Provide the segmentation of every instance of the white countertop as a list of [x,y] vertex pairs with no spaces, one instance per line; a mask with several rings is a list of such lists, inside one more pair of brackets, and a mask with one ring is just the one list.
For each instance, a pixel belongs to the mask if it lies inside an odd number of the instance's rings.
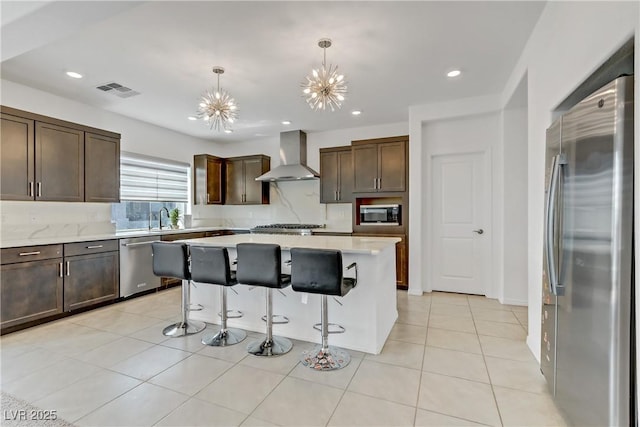
[[199,228],[179,229],[166,229],[160,230],[156,229],[150,230],[127,230],[108,233],[88,235],[70,236],[54,236],[18,239],[4,240],[0,241],[0,248],[6,248],[26,246],[31,246],[55,244],[114,239],[130,238],[152,236],[159,236],[169,234],[174,234],[209,231],[226,230],[248,230],[248,228],[218,227],[197,227]]
[[234,235],[211,237],[195,239],[182,240],[183,242],[194,245],[219,246],[233,248],[240,243],[270,243],[280,245],[283,250],[287,250],[293,247],[300,247],[318,249],[330,249],[339,250],[345,253],[351,253],[375,255],[387,247],[393,246],[402,239],[393,237],[363,237],[341,236],[328,236],[318,235],[306,236],[271,234],[239,234]]

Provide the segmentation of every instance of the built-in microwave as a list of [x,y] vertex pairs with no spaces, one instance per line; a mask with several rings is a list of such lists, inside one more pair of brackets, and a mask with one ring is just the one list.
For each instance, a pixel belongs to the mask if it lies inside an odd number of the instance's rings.
[[388,205],[360,205],[360,209],[359,213],[360,219],[360,225],[401,225],[401,206],[398,204],[390,204]]

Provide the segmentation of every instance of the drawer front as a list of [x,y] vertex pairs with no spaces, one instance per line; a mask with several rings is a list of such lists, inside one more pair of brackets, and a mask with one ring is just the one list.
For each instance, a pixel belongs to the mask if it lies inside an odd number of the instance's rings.
[[64,253],[65,257],[68,256],[82,255],[105,252],[118,251],[118,239],[114,240],[106,240],[92,241],[64,244]]
[[62,251],[63,247],[60,243],[59,245],[48,245],[34,246],[10,248],[1,249],[0,256],[2,265],[9,264],[32,261],[42,260],[62,257]]

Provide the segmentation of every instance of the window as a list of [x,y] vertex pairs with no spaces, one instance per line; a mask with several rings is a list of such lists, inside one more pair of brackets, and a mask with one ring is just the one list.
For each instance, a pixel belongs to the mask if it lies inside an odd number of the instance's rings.
[[[121,152],[120,186],[121,202],[112,204],[112,220],[116,225],[116,230],[141,229],[151,227],[158,228],[159,214],[162,208],[172,209],[178,208],[182,216],[189,207],[190,164],[126,152]],[[169,219],[163,214],[163,225],[169,225]]]

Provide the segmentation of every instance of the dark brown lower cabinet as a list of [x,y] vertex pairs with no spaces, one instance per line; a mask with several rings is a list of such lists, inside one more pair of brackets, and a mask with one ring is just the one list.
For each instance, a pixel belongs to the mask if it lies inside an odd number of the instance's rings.
[[118,240],[97,241],[1,249],[2,264],[0,273],[1,323],[2,333],[26,327],[63,313],[117,299],[119,294],[119,263]]
[[406,239],[406,236],[402,235],[403,236],[394,236],[403,239],[396,244],[396,275],[397,287],[401,289],[408,289],[408,247]]
[[70,311],[108,301],[114,300],[118,297],[119,271],[119,253],[113,251],[102,253],[65,257],[64,298],[64,311]]
[[62,258],[55,258],[51,259],[7,264],[0,266],[1,281],[0,285],[1,301],[1,325],[2,329],[8,328],[62,313],[63,307],[63,279],[60,273]]

